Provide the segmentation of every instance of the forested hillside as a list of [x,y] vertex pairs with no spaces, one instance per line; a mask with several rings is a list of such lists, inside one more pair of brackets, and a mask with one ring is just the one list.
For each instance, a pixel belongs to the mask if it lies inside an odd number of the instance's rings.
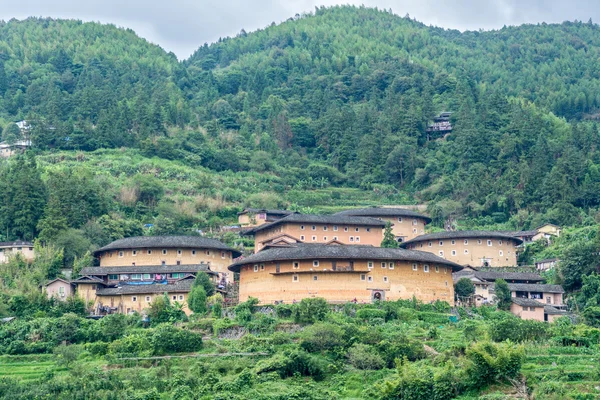
[[[525,229],[545,221],[566,225],[594,223],[600,202],[600,139],[595,118],[600,105],[598,67],[599,28],[593,23],[569,22],[504,28],[498,31],[463,33],[425,26],[411,19],[375,9],[336,6],[295,17],[283,23],[200,47],[190,59],[179,63],[175,56],[125,30],[110,25],[46,19],[15,20],[0,24],[0,127],[14,131],[13,121],[28,120],[35,149],[47,160],[48,153],[58,150],[90,151],[107,148],[132,148],[125,154],[171,160],[182,168],[200,169],[208,175],[250,171],[264,175],[265,188],[251,185],[250,193],[267,192],[268,205],[350,205],[342,195],[296,193],[292,197],[288,191],[340,187],[358,188],[371,195],[386,194],[372,202],[403,201],[427,203],[436,225],[451,217],[479,227],[503,224],[506,228]],[[85,222],[115,212],[141,223],[151,223],[174,208],[143,197],[138,175],[150,181],[159,176],[150,169],[113,170],[96,168],[104,156],[109,166],[120,153],[101,151],[93,156],[77,154],[78,165],[87,168],[90,185],[108,185],[107,201],[91,207],[84,218],[68,218],[70,226],[79,229]],[[204,195],[234,208],[226,214],[190,207],[185,212],[195,215],[194,224],[205,227],[212,216],[232,222],[237,208],[250,204],[237,185],[212,190],[210,184],[193,190],[177,184],[172,190],[158,187],[159,198]],[[43,227],[37,224],[43,215],[52,215],[52,175],[58,170],[72,177],[74,165],[52,157],[52,166],[42,162],[40,202],[26,228],[2,227],[8,238],[37,236]],[[444,137],[427,135],[426,127],[440,111],[452,111],[453,133]],[[6,166],[3,177],[10,187],[14,168]],[[11,194],[4,194],[4,208],[14,207]]]

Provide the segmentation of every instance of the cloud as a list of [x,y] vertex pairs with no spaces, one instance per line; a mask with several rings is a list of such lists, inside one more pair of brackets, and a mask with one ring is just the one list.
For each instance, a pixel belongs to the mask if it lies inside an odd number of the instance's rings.
[[313,11],[316,5],[352,4],[391,9],[398,15],[410,14],[414,18],[427,24],[462,30],[493,29],[508,25],[543,22],[559,22],[576,19],[587,21],[590,17],[600,21],[600,4],[586,0],[574,0],[567,2],[560,0],[369,0],[352,1],[320,0],[171,0],[167,2],[156,0],[0,0],[0,19],[9,20],[13,18],[21,19],[32,16],[81,19],[85,21],[99,21],[133,29],[140,36],[173,52],[181,59],[188,57],[193,51],[205,42],[214,42],[220,37],[231,36],[243,29],[248,32],[268,26],[272,22],[281,22],[297,14]]

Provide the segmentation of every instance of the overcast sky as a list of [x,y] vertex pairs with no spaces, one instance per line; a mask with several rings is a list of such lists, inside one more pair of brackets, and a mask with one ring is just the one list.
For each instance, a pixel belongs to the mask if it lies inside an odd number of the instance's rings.
[[268,25],[272,22],[280,22],[299,13],[313,11],[316,5],[350,4],[363,5],[389,9],[401,16],[408,14],[420,21],[428,24],[463,30],[492,29],[508,25],[543,22],[559,22],[576,19],[586,21],[590,18],[600,23],[600,3],[595,0],[365,0],[358,1],[314,0],[109,0],[0,0],[0,19],[9,20],[13,18],[21,19],[32,16],[81,19],[85,21],[99,21],[133,29],[140,36],[173,52],[181,59],[186,58],[198,47],[206,42],[210,43],[221,37],[236,35],[242,28],[248,32]]

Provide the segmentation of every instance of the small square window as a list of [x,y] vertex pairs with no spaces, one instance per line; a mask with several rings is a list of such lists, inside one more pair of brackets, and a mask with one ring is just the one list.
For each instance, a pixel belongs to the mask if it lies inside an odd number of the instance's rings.
[[418,264],[414,263],[413,262],[412,267],[413,271],[417,271],[418,269]]
[[468,239],[465,239],[464,242],[465,245],[468,245]]
[[192,250],[191,252],[192,256],[196,256],[196,250]]
[[316,230],[316,226],[314,225],[310,228],[314,231]]
[[468,249],[464,249],[464,254],[469,254]]
[[455,240],[452,240],[451,243],[453,245],[455,245]]
[[225,252],[221,252],[221,258],[224,258],[222,259],[226,258],[226,256]]
[[323,231],[327,231],[328,229],[328,227],[327,226],[323,226]]
[[152,254],[152,250],[147,250],[147,254],[150,255]]
[[145,299],[146,302],[150,302],[151,301],[151,297],[150,296],[146,296]]
[[132,256],[137,256],[137,250],[133,250],[132,252]]
[[166,249],[163,249],[162,252],[163,255],[167,255],[167,253],[168,253]]
[[324,236],[323,239],[325,241],[327,241],[327,236]]
[[360,242],[360,237],[358,236],[356,236],[355,239],[356,242]]
[[299,278],[298,275],[293,275],[292,280],[294,282],[298,282]]
[[444,256],[444,251],[439,251],[439,256],[442,257]]
[[456,256],[457,254],[456,250],[452,250],[451,253],[452,256]]
[[137,302],[137,296],[133,296],[132,298],[132,302]]
[[305,228],[304,224],[303,226],[302,224],[300,227],[301,230],[304,230]]
[[394,269],[395,265],[395,263],[393,262],[389,262],[388,266],[390,270]]
[[368,261],[368,266],[369,270],[371,268],[373,268],[373,261]]
[[344,232],[348,232],[348,227],[344,227]]
[[373,281],[373,277],[372,276],[368,276],[367,280],[369,281],[367,282],[372,282]]
[[432,242],[428,242],[428,247],[432,247]]
[[300,238],[300,240],[304,241],[305,240],[305,236],[303,235],[301,235]]
[[123,257],[124,256],[124,252],[123,251],[119,251],[119,257]]
[[367,280],[366,279],[366,275],[365,274],[361,274],[360,276],[360,280],[363,281]]
[[398,222],[402,222],[402,217],[399,217],[397,218]]
[[338,231],[338,226],[336,225],[333,226],[333,231]]
[[264,264],[260,264],[260,269],[261,271],[265,269],[265,265]]
[[313,281],[317,281],[318,280],[318,276],[317,275],[313,275]]
[[417,219],[413,219],[412,223],[413,225],[417,225],[418,223]]
[[386,262],[381,262],[381,266],[382,268],[386,268],[387,265]]
[[503,256],[503,252],[501,249],[499,252],[499,256]]
[[254,265],[253,270],[254,268],[254,272],[258,272],[259,270],[259,266],[258,265]]
[[477,240],[477,244],[480,245],[482,244],[482,242],[479,238],[479,240]]
[[492,241],[490,240],[488,240],[487,243],[488,246],[492,246]]
[[388,282],[388,277],[386,276],[383,277],[383,282]]
[[338,240],[338,236],[334,236],[333,239],[334,240]]
[[172,298],[173,301],[176,301],[177,300],[177,296],[175,295],[173,295]]
[[210,255],[210,250],[206,250],[205,253],[206,255]]
[[443,241],[439,241],[439,246],[443,246]]
[[299,262],[294,262],[293,264],[293,268],[295,269],[299,269]]
[[313,262],[313,266],[316,267],[320,266],[319,265],[319,261],[318,260],[314,260]]
[[436,265],[435,268],[435,272],[439,273],[439,266]]
[[424,265],[423,267],[423,271],[427,273],[428,271],[429,273],[429,265]]
[[[415,233],[417,233],[417,229],[415,228],[413,228],[413,233],[417,234]],[[422,243],[421,246],[422,248]]]
[[359,232],[360,230],[357,226],[355,229],[356,232]]
[[312,241],[317,241],[317,236],[312,236]]
[[349,239],[350,242],[354,242],[354,237],[352,236],[350,236]]
[[184,299],[184,296],[183,295],[179,295],[178,299],[181,301],[185,300]]
[[371,230],[371,228],[366,228],[366,232],[370,232]]
[[182,250],[178,249],[177,252],[178,255],[182,255]]

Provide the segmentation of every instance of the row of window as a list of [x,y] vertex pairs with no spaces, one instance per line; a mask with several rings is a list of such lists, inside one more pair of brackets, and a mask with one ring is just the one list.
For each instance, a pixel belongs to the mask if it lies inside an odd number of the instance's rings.
[[[456,250],[452,250],[451,253],[452,256],[456,256],[457,255],[457,251]],[[444,251],[442,250],[439,251],[439,256],[444,257]],[[499,250],[499,256],[504,256],[504,254],[503,250]],[[468,249],[464,249],[464,254],[469,254],[469,253]],[[508,255],[510,255],[510,251],[508,251]]]
[[[172,295],[172,300],[175,301],[183,301],[184,299],[184,295]],[[151,300],[151,296],[145,296],[145,302],[150,303],[152,299]],[[132,296],[132,302],[137,302],[138,300],[138,296]]]
[[[493,241],[491,240],[487,240],[487,244],[488,246],[492,246],[493,245]],[[468,239],[464,239],[464,244],[466,245],[470,244]],[[478,245],[480,245],[484,242],[480,239],[478,239],[477,242]],[[440,247],[444,245],[444,241],[440,240],[439,243],[438,241]],[[432,247],[433,243],[434,242],[430,241],[428,243],[428,247]],[[451,245],[455,245],[456,241],[455,240],[451,240]],[[503,244],[503,240],[498,240],[498,244],[501,245]],[[423,247],[423,243],[421,243],[419,247]],[[415,247],[414,245],[413,248]]]
[[[119,258],[124,257],[125,253],[124,251],[119,251],[118,254]],[[138,254],[138,250],[132,250],[132,256],[137,256]],[[162,255],[166,255],[168,254],[168,250],[167,249],[163,249],[162,251]],[[152,251],[154,250],[148,249],[146,254],[150,255],[154,252]],[[192,256],[196,256],[197,252],[196,250],[192,250],[191,253]],[[226,258],[226,252],[221,252],[221,258]],[[210,250],[206,250],[203,252],[207,255],[210,255]],[[182,255],[182,250],[177,250],[177,255]],[[110,253],[110,257],[112,257],[112,253]]]
[[[391,270],[395,269],[395,262],[381,262],[381,268],[387,268]],[[253,268],[254,272],[264,271],[266,265],[262,264],[255,264]],[[430,266],[426,264],[422,266],[424,272],[430,272]],[[374,261],[368,261],[367,264],[368,268],[370,269],[374,268]],[[297,262],[293,262],[293,269],[299,269],[301,263]],[[320,264],[319,260],[313,260],[313,267],[319,267]],[[418,270],[418,264],[413,262],[412,267],[413,272]],[[439,272],[439,266],[437,265],[433,268],[435,268],[435,272]],[[447,267],[444,267],[444,273],[447,273]]]
[[[123,274],[129,277],[129,279],[134,280],[150,280],[155,279],[152,277],[156,277],[156,274],[145,274],[136,273],[132,274]],[[169,279],[173,279],[184,278],[186,274],[187,273],[169,273],[171,274],[167,274],[169,278]],[[120,279],[120,275],[118,274],[109,274],[108,277],[109,280],[118,280]]]
[[[373,276],[368,276],[365,274],[360,274],[360,280],[362,281],[373,282]],[[299,282],[299,275],[293,275],[292,278],[292,282]],[[389,282],[389,278],[387,276],[383,276],[383,280],[384,284]],[[318,281],[318,275],[313,275],[312,278],[313,281]],[[448,282],[446,280],[445,285],[448,286]]]
[[[418,225],[418,221],[417,219],[413,219],[412,221],[412,225]],[[403,218],[401,217],[399,217],[397,218],[398,222],[403,222]]]
[[[358,236],[350,236],[349,239],[350,242],[360,242],[360,237]],[[313,241],[318,241],[318,237],[316,236],[312,236],[311,239]],[[300,235],[300,240],[304,241],[306,240],[304,235]],[[323,241],[328,241],[328,237],[327,236],[323,236]],[[334,236],[330,239],[333,240],[338,240],[338,236]]]
[[[15,248],[0,248],[0,253],[4,252],[5,250],[10,251],[21,251],[24,249],[21,247],[17,247]],[[29,251],[33,251],[33,247],[29,247],[28,249]]]
[[[311,229],[311,230],[315,231],[317,230],[317,226],[312,224]],[[344,233],[349,231],[349,227],[345,226],[343,229]],[[323,231],[328,231],[329,227],[328,226],[324,226],[322,227]],[[335,225],[333,227],[333,231],[338,231],[338,227],[339,226]],[[354,228],[355,232],[360,232],[360,227],[356,227]],[[367,227],[366,229],[365,227],[366,232],[370,232],[372,228]],[[305,230],[305,225],[301,225],[300,228],[301,230]]]

